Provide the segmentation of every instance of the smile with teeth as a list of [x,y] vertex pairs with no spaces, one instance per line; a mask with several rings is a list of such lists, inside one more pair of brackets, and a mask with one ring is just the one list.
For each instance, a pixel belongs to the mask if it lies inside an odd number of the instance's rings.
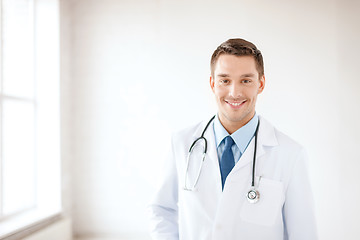
[[244,103],[245,101],[245,100],[241,102],[233,102],[225,101],[232,106],[237,107]]

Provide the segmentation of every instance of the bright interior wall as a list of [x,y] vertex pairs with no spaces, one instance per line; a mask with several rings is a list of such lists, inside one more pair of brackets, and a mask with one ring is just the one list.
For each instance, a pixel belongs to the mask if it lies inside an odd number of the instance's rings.
[[[358,185],[360,181],[359,168],[360,170],[360,152],[357,150],[360,145],[360,110],[359,106],[360,100],[360,80],[359,75],[360,63],[359,59],[360,53],[360,36],[358,26],[360,22],[360,1],[349,1],[343,2],[339,1],[339,6],[338,10],[340,18],[338,24],[338,78],[334,80],[338,82],[338,87],[333,98],[337,99],[339,106],[339,113],[341,120],[337,128],[338,135],[333,135],[333,138],[337,138],[337,144],[335,147],[340,153],[338,158],[333,160],[338,162],[339,168],[338,170],[340,179],[339,183],[340,185],[338,196],[341,198],[338,205],[332,207],[341,208],[342,214],[342,221],[344,233],[342,239],[356,239],[360,234],[359,224],[360,216],[360,209],[359,205],[360,197],[360,189]],[[333,231],[327,230],[331,233]]]
[[[65,154],[71,160],[72,172],[72,210],[75,235],[80,236],[137,236],[146,240],[146,206],[155,188],[162,159],[166,153],[171,132],[211,116],[217,111],[209,86],[209,59],[215,48],[228,38],[240,37],[253,41],[262,51],[265,59],[266,89],[258,101],[258,112],[306,147],[310,156],[309,168],[314,191],[320,238],[325,240],[350,239],[360,234],[360,230],[356,226],[360,209],[354,204],[360,201],[359,191],[354,185],[360,178],[355,169],[359,169],[359,155],[356,150],[360,128],[357,124],[359,117],[358,102],[359,78],[355,71],[360,65],[355,61],[359,53],[359,3],[350,0],[284,1],[207,1],[141,0],[135,1],[97,0],[64,0],[66,14],[71,16],[69,27],[69,46],[64,50],[70,52],[66,66],[69,71],[69,80],[65,85],[67,99],[65,135],[69,140]],[[351,197],[345,206],[342,193],[347,190]]]

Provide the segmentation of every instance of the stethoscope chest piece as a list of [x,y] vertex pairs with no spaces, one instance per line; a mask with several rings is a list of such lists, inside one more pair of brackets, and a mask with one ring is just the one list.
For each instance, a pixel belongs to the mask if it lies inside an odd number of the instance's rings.
[[252,189],[248,191],[247,196],[247,200],[251,203],[257,203],[259,201],[260,195],[259,191],[256,190],[256,189]]

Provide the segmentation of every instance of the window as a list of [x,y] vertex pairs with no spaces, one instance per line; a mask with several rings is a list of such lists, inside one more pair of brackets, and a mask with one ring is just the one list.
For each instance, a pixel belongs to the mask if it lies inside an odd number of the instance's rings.
[[2,59],[1,96],[1,141],[1,150],[2,176],[0,210],[1,217],[11,216],[35,205],[35,134],[34,130],[36,103],[34,93],[35,89],[34,72],[34,46],[32,6],[30,1],[24,0],[20,1],[2,0]]
[[9,234],[17,229],[24,227],[61,211],[60,175],[59,126],[59,23],[58,0],[1,0],[0,25],[1,44],[0,51],[0,203],[0,238]]

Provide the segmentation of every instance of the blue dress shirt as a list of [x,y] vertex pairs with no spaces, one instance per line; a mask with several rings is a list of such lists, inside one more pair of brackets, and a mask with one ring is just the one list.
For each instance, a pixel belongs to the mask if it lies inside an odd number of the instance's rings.
[[[258,115],[255,113],[254,117],[246,124],[230,135],[234,139],[235,144],[232,146],[232,150],[234,157],[235,164],[237,163],[242,155],[245,151],[250,142],[254,136],[258,122]],[[217,115],[214,120],[213,128],[215,136],[215,141],[217,148],[218,160],[221,157],[225,146],[224,142],[224,138],[230,134],[226,130],[221,123]]]

